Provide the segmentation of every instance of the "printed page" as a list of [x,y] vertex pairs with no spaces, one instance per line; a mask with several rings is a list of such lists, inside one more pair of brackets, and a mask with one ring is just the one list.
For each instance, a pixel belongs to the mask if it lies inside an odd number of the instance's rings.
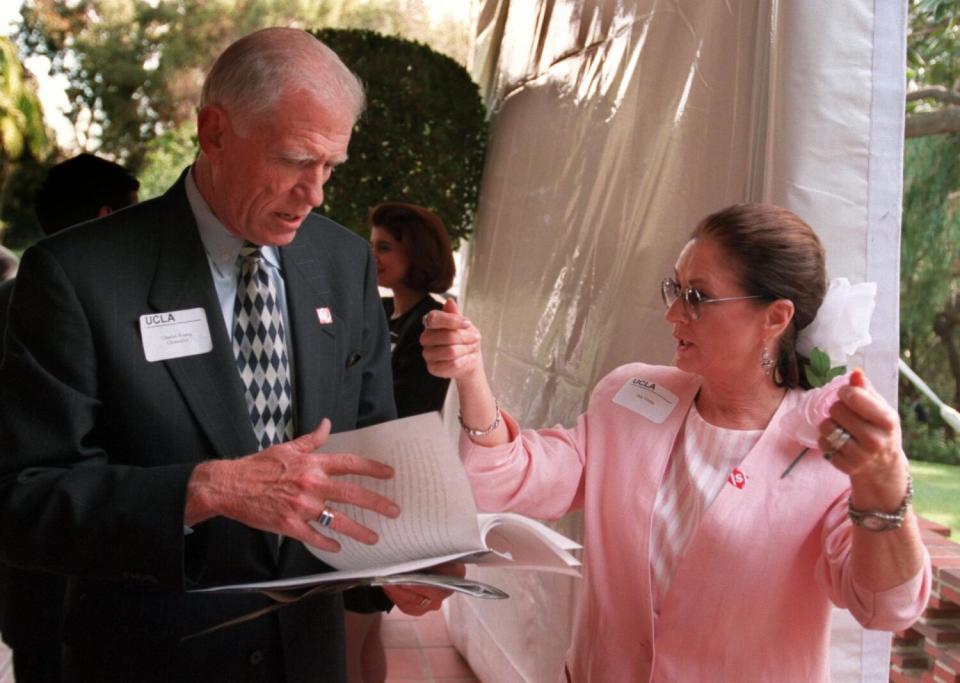
[[437,413],[429,413],[401,419],[358,430],[331,435],[320,451],[354,453],[389,464],[395,469],[395,478],[385,481],[368,477],[348,476],[341,478],[377,492],[396,502],[402,511],[398,518],[390,519],[363,508],[334,502],[327,504],[333,511],[347,515],[378,533],[380,541],[370,547],[326,528],[317,530],[335,537],[342,546],[341,552],[333,553],[309,547],[310,551],[327,564],[340,570],[365,570],[414,561],[471,553],[483,549],[477,519],[477,513],[469,483],[457,453],[457,446],[452,442]]

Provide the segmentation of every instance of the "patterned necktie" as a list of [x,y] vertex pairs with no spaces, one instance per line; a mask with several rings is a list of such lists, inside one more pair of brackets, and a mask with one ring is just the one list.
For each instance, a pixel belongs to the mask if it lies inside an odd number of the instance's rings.
[[270,278],[259,247],[245,242],[240,251],[240,272],[234,310],[233,348],[237,365],[245,390],[247,404],[252,425],[261,449],[293,438],[292,395],[283,321],[277,302],[276,290]]

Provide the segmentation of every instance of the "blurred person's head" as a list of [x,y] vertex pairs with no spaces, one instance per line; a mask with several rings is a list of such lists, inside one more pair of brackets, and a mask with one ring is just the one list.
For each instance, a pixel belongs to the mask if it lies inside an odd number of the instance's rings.
[[392,289],[403,288],[416,292],[444,293],[452,285],[455,272],[455,266],[448,234],[440,218],[425,208],[411,204],[396,202],[385,202],[375,206],[370,212],[371,240],[377,267],[378,285]]
[[232,234],[259,245],[288,245],[311,209],[323,203],[323,188],[334,168],[347,159],[347,148],[354,125],[364,105],[364,94],[361,82],[326,45],[302,29],[268,28],[249,34],[229,46],[216,61],[204,83],[198,117],[198,135],[201,151],[194,169],[196,183],[212,211]]
[[35,211],[43,230],[48,236],[75,224],[103,216],[137,202],[140,183],[136,178],[120,165],[87,153],[83,153],[51,167],[36,196]]
[[785,208],[763,204],[737,204],[707,216],[696,226],[676,263],[674,276],[662,282],[662,295],[668,307],[667,320],[674,325],[677,367],[717,382],[741,382],[765,375],[777,385],[791,388],[803,385],[802,361],[796,350],[797,334],[814,320],[826,293],[825,252],[817,235],[803,220]]

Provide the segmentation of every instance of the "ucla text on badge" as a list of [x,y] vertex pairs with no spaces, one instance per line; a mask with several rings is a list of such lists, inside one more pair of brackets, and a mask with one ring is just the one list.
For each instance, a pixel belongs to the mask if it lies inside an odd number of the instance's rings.
[[171,313],[159,313],[155,314],[147,314],[143,316],[144,323],[148,326],[170,323],[171,322],[176,322],[174,315]]

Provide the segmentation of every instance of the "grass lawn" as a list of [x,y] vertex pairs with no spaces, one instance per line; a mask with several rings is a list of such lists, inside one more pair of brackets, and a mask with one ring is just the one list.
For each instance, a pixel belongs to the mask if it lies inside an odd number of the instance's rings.
[[917,513],[932,520],[949,526],[953,532],[951,538],[960,540],[960,466],[916,461],[911,461],[910,465],[915,491],[913,504]]

